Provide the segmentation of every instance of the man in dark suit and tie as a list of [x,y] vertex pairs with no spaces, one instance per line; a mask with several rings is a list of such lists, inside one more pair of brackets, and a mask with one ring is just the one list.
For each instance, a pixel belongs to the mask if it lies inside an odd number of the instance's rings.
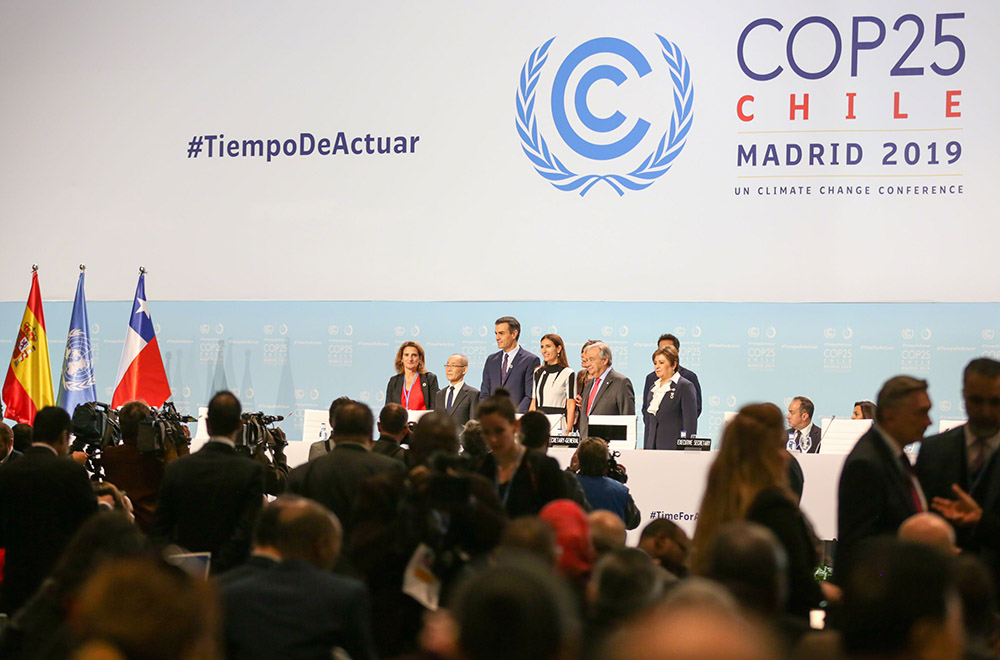
[[489,356],[485,362],[479,398],[484,399],[490,396],[498,389],[503,388],[509,393],[518,411],[523,413],[528,411],[532,396],[534,370],[541,365],[539,357],[519,347],[520,325],[516,318],[508,316],[497,319],[495,323],[495,338],[500,351]]
[[0,422],[0,466],[17,459],[22,456],[22,452],[14,449],[13,444],[13,440],[14,436],[13,431],[9,426],[4,423]]
[[838,578],[848,574],[853,553],[859,542],[867,538],[885,534],[894,535],[902,522],[915,513],[928,510],[928,504],[910,462],[904,451],[904,447],[921,439],[930,422],[928,414],[931,408],[926,381],[906,376],[898,376],[886,381],[878,395],[876,420],[871,429],[859,439],[846,459],[841,473],[838,492],[838,540],[834,565]]
[[922,441],[916,468],[925,495],[931,499],[935,497],[954,498],[952,486],[956,485],[968,494],[983,476],[983,469],[1000,443],[1000,362],[987,358],[976,358],[966,366],[963,377],[963,396],[968,422],[944,433],[928,437]]
[[262,517],[277,509],[269,546],[272,561],[236,580],[225,581],[220,590],[225,615],[224,628],[228,657],[234,660],[257,658],[332,658],[337,647],[356,660],[375,658],[370,622],[370,603],[367,589],[360,581],[330,573],[340,553],[343,535],[339,520],[318,503],[304,498],[282,496],[263,510]]
[[372,447],[372,452],[388,456],[406,463],[407,459],[407,450],[400,445],[408,438],[410,431],[408,423],[408,411],[400,404],[391,402],[386,404],[380,412],[377,424],[379,436]]
[[632,384],[629,379],[612,368],[612,355],[610,347],[605,342],[596,342],[586,349],[584,356],[588,373],[591,379],[585,386],[581,394],[580,429],[580,438],[588,438],[589,426],[589,418],[593,415],[635,415],[635,397]]
[[[694,386],[696,394],[696,407],[697,415],[700,416],[702,409],[702,391],[698,377],[696,373],[686,368],[678,362],[677,372],[682,377],[690,381]],[[658,349],[662,349],[668,345],[672,345],[680,353],[680,341],[676,336],[670,333],[666,333],[661,335],[658,341]],[[657,379],[655,372],[651,372],[646,376],[643,393],[644,397],[652,389]]]
[[445,373],[450,385],[443,388],[437,393],[434,409],[447,412],[455,421],[459,427],[464,426],[467,422],[475,417],[479,401],[479,391],[464,382],[464,377],[468,370],[468,358],[461,354],[452,354],[445,365]]
[[405,471],[402,461],[372,452],[374,419],[371,410],[362,403],[351,401],[338,407],[335,412],[332,437],[334,445],[332,451],[296,468],[289,474],[287,491],[315,500],[333,512],[343,523],[345,536],[350,536],[353,511],[360,483],[368,477],[385,471]]
[[230,392],[224,390],[214,395],[209,403],[206,424],[210,438],[199,451],[170,463],[165,469],[151,533],[152,538],[163,543],[174,543],[192,552],[210,552],[212,556],[211,568],[214,574],[243,563],[249,554],[253,523],[263,503],[265,476],[264,466],[238,453],[234,446],[242,425],[240,401]]
[[2,598],[0,610],[11,615],[34,593],[53,567],[72,537],[84,521],[97,510],[97,502],[84,468],[69,458],[69,437],[72,427],[69,414],[61,407],[45,407],[37,413],[34,420],[33,443],[18,460],[6,462],[0,470],[0,546],[6,549]]
[[787,447],[789,451],[801,453],[819,453],[822,436],[822,428],[813,424],[814,404],[810,399],[804,396],[795,396],[789,404],[787,419],[790,429]]

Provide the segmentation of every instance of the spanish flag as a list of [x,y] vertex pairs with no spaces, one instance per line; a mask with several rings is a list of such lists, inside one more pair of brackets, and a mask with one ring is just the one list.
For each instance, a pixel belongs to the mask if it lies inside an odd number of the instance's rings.
[[33,271],[31,288],[25,312],[17,335],[11,360],[2,391],[3,400],[7,406],[5,416],[18,422],[31,424],[37,411],[46,406],[54,405],[53,387],[46,332],[37,271]]

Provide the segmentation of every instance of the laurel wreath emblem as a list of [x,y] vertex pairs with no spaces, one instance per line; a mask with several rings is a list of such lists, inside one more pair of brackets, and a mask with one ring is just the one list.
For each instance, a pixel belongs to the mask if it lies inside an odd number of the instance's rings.
[[565,191],[579,190],[582,197],[599,182],[604,181],[622,197],[626,190],[638,191],[646,188],[668,171],[683,148],[692,124],[694,92],[688,62],[678,46],[657,33],[661,46],[661,53],[669,68],[673,84],[674,110],[668,131],[663,135],[656,148],[637,168],[626,174],[578,174],[566,167],[550,150],[544,137],[539,132],[534,112],[536,89],[541,70],[547,60],[548,50],[555,38],[551,38],[532,52],[522,69],[516,98],[517,116],[516,125],[524,152],[531,161],[536,171],[558,189]]

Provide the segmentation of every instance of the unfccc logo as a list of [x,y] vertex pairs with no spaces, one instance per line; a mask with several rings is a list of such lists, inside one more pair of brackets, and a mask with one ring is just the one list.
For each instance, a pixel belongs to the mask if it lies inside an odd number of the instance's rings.
[[[640,80],[653,73],[653,67],[639,49],[624,40],[612,37],[594,38],[578,46],[567,55],[555,73],[550,94],[551,118],[562,143],[575,154],[572,161],[557,156],[541,133],[535,114],[539,80],[554,38],[550,39],[533,51],[522,69],[516,99],[516,125],[524,152],[538,173],[561,191],[578,191],[581,197],[603,180],[621,196],[628,190],[643,190],[668,171],[683,148],[692,123],[694,94],[688,62],[676,44],[657,34],[661,55],[668,68],[673,90],[673,104],[662,104],[664,110],[671,110],[668,124],[665,116],[629,119],[620,109],[608,113],[608,103],[618,108],[629,87],[622,88],[627,82]],[[645,139],[649,134],[656,135],[660,130],[664,131],[655,146]],[[607,92],[613,89],[619,98],[608,101]],[[623,70],[617,64],[620,60],[628,64]],[[651,90],[648,86],[639,85],[639,90]]]

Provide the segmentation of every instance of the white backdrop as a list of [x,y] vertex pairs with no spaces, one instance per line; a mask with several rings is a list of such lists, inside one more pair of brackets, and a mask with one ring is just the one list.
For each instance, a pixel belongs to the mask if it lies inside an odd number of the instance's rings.
[[[150,295],[161,300],[274,300],[995,301],[996,182],[999,9],[994,2],[730,2],[609,4],[605,2],[243,3],[183,0],[172,3],[49,2],[0,5],[0,143],[0,220],[8,249],[0,265],[0,300],[23,301],[30,263],[41,264],[46,299],[72,299],[77,263],[87,261],[90,300],[130,300],[139,263],[151,269]],[[619,195],[602,181],[584,195],[557,190],[533,169],[514,126],[520,72],[534,50],[554,38],[538,77],[533,115],[553,154],[576,173],[626,173],[638,166],[679,114],[671,110],[675,91],[656,34],[675,44],[690,65],[691,129],[671,168],[644,190]],[[615,37],[635,46],[652,66],[644,78],[617,55],[596,55],[571,72],[567,97],[571,126],[591,142],[613,142],[645,118],[652,127],[632,152],[600,164],[576,156],[553,125],[550,97],[556,72],[571,50],[595,37]],[[301,133],[333,139],[354,137],[419,136],[412,153],[209,158],[207,136],[225,135],[226,141],[298,139]],[[796,76],[787,60],[786,43],[796,24],[812,15],[831,21],[843,42],[839,63],[818,81]],[[572,99],[585,72],[600,64],[619,68],[627,82],[596,81],[585,101],[598,119],[622,111],[624,124],[607,134],[584,130]],[[793,59],[805,71],[819,71],[833,58],[834,36],[822,22],[803,25],[793,43]],[[873,15],[886,26],[882,45],[858,53],[858,75],[851,76],[852,16]],[[772,81],[753,81],[739,67],[736,46],[744,29],[759,17],[782,23],[753,29],[745,42],[746,64],[758,72],[784,68]],[[789,142],[805,152],[802,165],[762,165],[764,150],[772,142],[783,156]],[[863,145],[862,163],[829,165],[832,143]],[[881,186],[962,186],[947,195],[879,194]],[[901,65],[922,68],[922,75],[889,75],[918,34],[915,21],[894,23],[910,12],[922,22],[923,35]],[[791,95],[810,94],[810,119],[788,117]],[[868,194],[830,196],[819,191],[828,185],[868,186]],[[826,145],[826,165],[806,164],[811,143]],[[738,163],[739,146],[758,145],[758,164]],[[748,94],[753,121],[740,120],[736,103]],[[950,142],[961,144],[961,157],[948,165],[945,150]],[[875,41],[876,23],[861,24],[860,40]],[[913,165],[905,163],[904,147],[912,141],[920,152]],[[883,164],[887,143],[897,144],[896,165]],[[189,158],[192,140],[200,136],[203,152]],[[931,65],[958,72],[938,76]],[[960,68],[956,38],[966,52]]]

